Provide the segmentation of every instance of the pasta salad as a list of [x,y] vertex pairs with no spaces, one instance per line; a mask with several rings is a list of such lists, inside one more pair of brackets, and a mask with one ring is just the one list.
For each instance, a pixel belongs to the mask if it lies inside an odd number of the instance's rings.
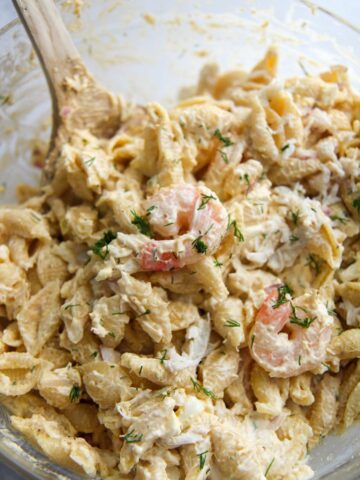
[[208,65],[202,70],[196,92],[169,111],[155,103],[140,107],[120,99],[122,127],[111,140],[98,139],[87,131],[74,131],[61,148],[51,181],[38,188],[19,186],[20,205],[0,206],[0,401],[10,412],[11,425],[55,462],[83,474],[116,480],[266,480],[310,479],[314,473],[307,463],[307,453],[331,432],[347,430],[360,415],[360,113],[360,98],[352,91],[345,66],[335,66],[320,75],[276,80],[278,55],[273,47],[251,71],[235,70],[222,74],[216,65]]

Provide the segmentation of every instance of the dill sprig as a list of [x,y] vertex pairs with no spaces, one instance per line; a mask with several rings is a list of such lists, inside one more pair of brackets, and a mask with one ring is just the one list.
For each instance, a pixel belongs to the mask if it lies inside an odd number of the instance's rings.
[[240,327],[241,325],[238,321],[231,319],[227,320],[224,324],[224,326],[231,328]]
[[195,248],[198,253],[202,254],[206,254],[208,247],[202,239],[203,236],[201,235],[195,239],[192,243],[193,248]]
[[[109,230],[104,233],[102,238],[100,239],[93,245],[90,248],[95,255],[98,255],[101,259],[105,260],[109,254],[109,250],[108,245],[117,237],[115,233],[114,233],[110,230]],[[105,248],[105,253],[104,250],[104,246]]]
[[[234,144],[229,137],[227,137],[223,136],[219,129],[216,129],[213,135],[221,141],[223,145],[223,148],[226,148]],[[229,162],[228,156],[227,156],[226,152],[222,149],[217,150],[220,154],[225,163],[228,164]]]
[[292,312],[289,318],[290,318],[290,323],[295,324],[303,328],[309,328],[312,323],[318,318],[316,317],[308,317],[302,318],[298,317],[296,313],[296,309],[298,309],[308,314],[307,310],[301,307],[295,306],[291,303],[290,302]]
[[337,221],[341,223],[342,224],[346,224],[348,222],[348,218],[337,215],[330,215],[330,219],[333,221]]
[[215,257],[214,259],[214,263],[215,267],[219,267],[223,266],[223,263],[219,262]]
[[285,283],[285,284],[277,288],[278,292],[278,297],[276,301],[272,306],[273,310],[277,308],[281,305],[286,303],[289,301],[288,296],[289,295],[291,296],[293,293],[292,289]]
[[124,440],[125,442],[129,444],[141,442],[142,438],[143,438],[143,434],[136,434],[134,429],[132,429],[126,434],[121,436]]
[[160,359],[159,359],[161,364],[164,365],[164,362],[169,359],[166,357],[167,353],[167,349],[165,349],[162,351],[162,355]]
[[195,392],[202,393],[207,396],[213,399],[217,398],[216,397],[214,393],[210,390],[206,388],[198,382],[192,377],[190,377],[191,379],[192,384],[195,391]]
[[216,129],[214,133],[214,136],[220,140],[223,143],[224,147],[228,147],[235,144],[231,141],[230,137],[226,137],[222,135],[221,131],[218,129]]
[[295,225],[299,224],[298,223],[299,218],[300,214],[299,210],[295,211],[290,211],[291,220],[294,224]]
[[352,206],[357,209],[357,210],[360,215],[360,196],[359,196],[352,201]]
[[244,241],[244,237],[242,233],[237,224],[237,221],[234,219],[235,220],[231,220],[230,214],[228,214],[228,219],[227,230],[229,230],[232,226],[234,235],[239,241],[239,242],[243,242]]
[[65,307],[64,305],[64,309],[65,311],[70,309],[76,307],[80,306],[80,304],[67,304]]
[[140,232],[141,233],[151,238],[153,237],[153,233],[151,229],[150,225],[146,218],[143,217],[139,215],[133,210],[131,210],[131,213],[134,219],[130,222],[137,227]]
[[199,210],[200,210],[204,209],[207,204],[210,200],[217,200],[217,198],[211,194],[210,195],[202,194],[201,195],[202,199],[201,200],[200,206],[196,209]]
[[206,460],[206,455],[208,452],[209,451],[205,451],[197,455],[199,458],[199,469],[200,471],[204,468]]
[[269,465],[267,467],[264,476],[265,474],[265,478],[267,476],[275,460],[275,456],[271,461]]
[[81,393],[81,389],[79,386],[75,385],[74,384],[69,393],[69,397],[71,402],[74,402],[80,398]]
[[94,156],[84,161],[84,164],[88,167],[89,167],[93,164],[96,159],[96,157]]

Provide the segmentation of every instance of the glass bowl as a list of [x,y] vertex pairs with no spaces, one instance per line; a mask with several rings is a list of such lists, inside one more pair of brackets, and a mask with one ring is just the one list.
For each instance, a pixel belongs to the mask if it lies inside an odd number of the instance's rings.
[[[326,10],[316,8],[308,2],[297,0],[245,0],[241,2],[234,0],[198,0],[193,2],[181,0],[134,0],[127,2],[112,0],[93,1],[87,0],[78,19],[69,1],[63,3],[62,14],[75,42],[91,72],[109,89],[139,103],[156,100],[168,106],[174,105],[182,88],[194,86],[200,70],[205,63],[216,61],[222,69],[240,66],[249,68],[260,59],[269,45],[276,44],[280,54],[279,78],[318,72],[333,64],[343,64],[349,67],[351,80],[356,89],[360,84],[360,54],[359,29]],[[36,184],[40,178],[40,170],[31,163],[31,153],[36,146],[44,147],[49,139],[51,120],[51,104],[45,79],[22,26],[15,20],[0,30],[0,204],[15,202],[15,186],[21,182]],[[359,427],[355,426],[342,436],[330,436],[311,452],[309,461],[315,472],[315,479],[341,480],[355,480],[359,478],[360,460]],[[10,429],[6,412],[0,410],[0,461],[17,470],[23,478],[43,480],[56,478],[61,480],[82,478],[52,463],[29,445],[15,432]]]

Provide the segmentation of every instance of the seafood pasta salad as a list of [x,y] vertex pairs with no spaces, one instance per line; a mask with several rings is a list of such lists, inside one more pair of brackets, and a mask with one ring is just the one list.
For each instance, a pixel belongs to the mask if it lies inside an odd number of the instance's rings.
[[334,66],[320,75],[277,81],[277,53],[272,47],[250,72],[236,70],[221,74],[215,64],[204,67],[194,94],[169,111],[154,102],[142,108],[121,100],[122,127],[111,140],[99,140],[86,131],[73,131],[60,150],[52,180],[40,188],[20,187],[21,205],[0,208],[0,399],[10,412],[11,425],[52,460],[86,475],[121,480],[265,480],[308,479],[314,474],[306,462],[309,451],[331,432],[347,429],[360,415],[360,153],[360,101],[349,85],[346,67]]

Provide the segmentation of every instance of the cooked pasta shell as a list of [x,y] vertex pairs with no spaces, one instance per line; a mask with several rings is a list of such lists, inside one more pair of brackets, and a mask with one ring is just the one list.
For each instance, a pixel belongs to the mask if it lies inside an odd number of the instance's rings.
[[14,396],[26,394],[36,386],[41,370],[41,362],[27,353],[8,352],[0,355],[0,393],[5,395]]
[[[356,307],[360,307],[360,281],[356,282],[346,282],[338,286],[337,289],[342,298],[349,301],[350,303]],[[359,272],[359,278],[360,276],[360,270]]]
[[31,355],[37,355],[41,350],[47,341],[54,335],[58,328],[60,323],[60,289],[59,282],[56,280],[49,283],[30,299],[23,307],[17,318],[20,332],[27,350]]
[[107,408],[114,407],[117,402],[128,398],[131,381],[126,372],[125,369],[117,365],[99,361],[94,361],[83,365],[82,368],[84,385],[87,392],[94,402],[98,404],[102,408]]
[[78,371],[70,365],[66,367],[57,369],[56,370],[44,369],[41,374],[38,384],[39,393],[47,402],[49,404],[59,409],[64,409],[68,407],[73,403],[77,403],[80,401],[81,393],[81,377]]
[[313,436],[309,442],[309,447],[312,448],[319,442],[321,438],[329,433],[335,425],[338,406],[338,396],[340,384],[340,376],[333,376],[329,374],[325,374],[318,386],[315,396],[315,401],[310,410],[309,421],[313,431]]
[[344,330],[341,334],[333,337],[328,348],[328,351],[342,360],[347,359],[360,358],[360,328]]

